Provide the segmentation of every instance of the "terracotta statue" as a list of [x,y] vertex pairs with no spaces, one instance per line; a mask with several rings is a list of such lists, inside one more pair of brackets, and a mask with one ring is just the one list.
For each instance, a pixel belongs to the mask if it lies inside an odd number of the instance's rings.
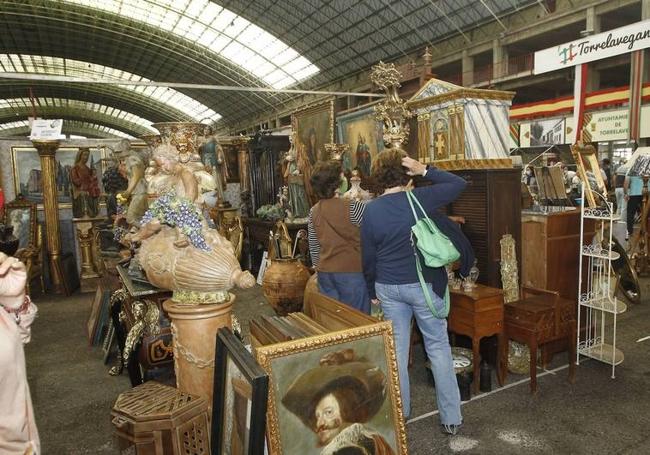
[[123,139],[116,148],[110,148],[115,158],[119,160],[118,169],[119,173],[129,181],[126,190],[117,194],[116,198],[119,205],[127,207],[123,216],[129,225],[135,226],[139,226],[140,220],[147,208],[147,204],[146,183],[144,179],[145,164],[142,158],[137,152],[130,149],[130,143],[128,139]]
[[153,220],[144,226],[131,240],[142,242],[137,258],[151,283],[158,287],[175,291],[174,300],[178,302],[193,303],[217,303],[229,300],[228,290],[235,286],[242,288],[252,287],[255,283],[255,279],[249,272],[241,270],[232,243],[214,229],[210,229],[204,221],[200,224],[201,243],[199,248],[190,241],[193,237],[188,238],[178,226],[174,227]]
[[70,179],[72,183],[72,193],[73,215],[75,218],[90,217],[97,217],[99,206],[98,202],[100,193],[96,171],[93,167],[88,167],[88,161],[90,157],[90,150],[87,148],[80,148],[76,156],[74,165],[70,171]]
[[284,176],[287,181],[289,196],[289,203],[291,207],[291,212],[294,218],[304,218],[308,216],[310,207],[305,186],[305,178],[300,169],[297,162],[297,148],[292,141],[292,147],[287,153],[285,158],[287,164]]
[[205,140],[199,149],[200,156],[207,172],[213,176],[216,183],[215,191],[216,191],[217,200],[222,204],[225,202],[224,194],[229,173],[223,149],[219,144],[218,140],[211,127],[206,127]]

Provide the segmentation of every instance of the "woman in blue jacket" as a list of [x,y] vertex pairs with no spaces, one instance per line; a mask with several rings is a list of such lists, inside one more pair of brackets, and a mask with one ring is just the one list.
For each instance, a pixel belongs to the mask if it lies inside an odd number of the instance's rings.
[[[409,157],[401,150],[388,150],[381,153],[373,162],[372,175],[384,193],[366,206],[361,229],[362,263],[369,294],[374,304],[381,303],[386,319],[391,320],[393,325],[404,415],[408,418],[410,411],[410,390],[408,373],[411,321],[414,316],[423,336],[425,348],[431,364],[436,386],[436,396],[443,432],[455,435],[462,423],[460,407],[460,396],[453,367],[446,320],[436,318],[427,305],[417,273],[410,233],[415,220],[405,193],[411,175],[421,175],[431,182],[430,186],[416,188],[412,191],[429,216],[457,247],[466,263],[472,255],[471,248],[458,227],[444,216],[438,213],[439,209],[455,200],[465,188],[466,182],[453,174],[427,166]],[[447,276],[444,267],[434,269],[423,267],[423,274],[435,307],[440,314],[444,308],[444,293],[447,283]]]

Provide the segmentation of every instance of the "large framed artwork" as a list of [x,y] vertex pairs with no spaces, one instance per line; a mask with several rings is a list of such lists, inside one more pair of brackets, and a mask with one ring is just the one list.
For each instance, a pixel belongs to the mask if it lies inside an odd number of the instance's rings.
[[265,430],[268,390],[268,376],[237,337],[227,327],[218,330],[216,341],[216,351],[211,438],[213,455],[256,455],[264,452]]
[[271,453],[318,455],[325,453],[355,453],[364,446],[367,453],[406,454],[407,448],[391,322],[382,322],[308,338],[256,348],[256,357],[269,376],[269,405],[267,427]]
[[[29,201],[38,203],[42,209],[43,197],[43,181],[40,160],[37,150],[31,147],[12,147],[11,157],[14,181],[15,196],[21,195]],[[56,161],[56,182],[59,206],[62,208],[71,207],[72,197],[72,182],[70,176],[70,171],[75,165],[75,161],[79,152],[79,148],[69,148],[65,147],[57,150],[55,157]],[[87,166],[94,170],[101,191],[102,174],[105,166],[103,151],[97,148],[89,148],[90,154],[88,159]]]
[[343,157],[343,166],[346,171],[357,168],[361,171],[362,177],[370,176],[372,163],[378,154],[384,149],[383,134],[383,122],[376,119],[375,114],[374,107],[370,106],[359,110],[341,115],[337,117],[337,125],[338,141],[344,144],[348,144],[350,148],[350,157]]
[[334,142],[334,101],[331,100],[324,103],[312,106],[296,112],[292,114],[292,124],[293,130],[297,132],[298,140],[304,145],[306,154],[312,166],[318,161],[330,159],[329,158],[325,149],[325,144]]

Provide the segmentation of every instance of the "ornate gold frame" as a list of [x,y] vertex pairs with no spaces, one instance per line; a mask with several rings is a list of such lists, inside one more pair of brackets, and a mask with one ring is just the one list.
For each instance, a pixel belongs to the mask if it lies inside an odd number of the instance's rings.
[[19,209],[30,208],[30,238],[28,246],[35,246],[37,243],[37,227],[38,223],[37,216],[37,203],[28,200],[21,195],[17,195],[16,199],[12,200],[5,205],[5,209],[4,220],[5,224],[9,224],[8,222],[9,212],[13,209]]
[[271,364],[272,360],[278,358],[309,351],[324,347],[381,335],[384,342],[384,352],[386,357],[388,378],[388,392],[395,421],[394,426],[398,455],[407,455],[406,433],[402,409],[402,404],[392,326],[390,322],[386,321],[364,326],[282,343],[258,347],[255,351],[256,359],[269,375],[269,392],[267,418],[267,432],[270,442],[269,453],[284,453],[280,434],[278,408],[275,396],[275,379]]

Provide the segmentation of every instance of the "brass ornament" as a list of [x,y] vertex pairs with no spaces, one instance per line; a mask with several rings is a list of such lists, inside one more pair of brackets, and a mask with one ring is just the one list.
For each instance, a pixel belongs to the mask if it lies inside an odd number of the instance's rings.
[[400,98],[397,88],[401,87],[400,81],[401,75],[393,63],[386,64],[380,61],[380,63],[372,67],[370,78],[374,85],[386,91],[387,97],[375,106],[376,119],[383,122],[384,126],[383,133],[383,140],[388,148],[401,148],[402,144],[407,142],[410,130],[407,120],[413,116],[413,114],[404,101]]

